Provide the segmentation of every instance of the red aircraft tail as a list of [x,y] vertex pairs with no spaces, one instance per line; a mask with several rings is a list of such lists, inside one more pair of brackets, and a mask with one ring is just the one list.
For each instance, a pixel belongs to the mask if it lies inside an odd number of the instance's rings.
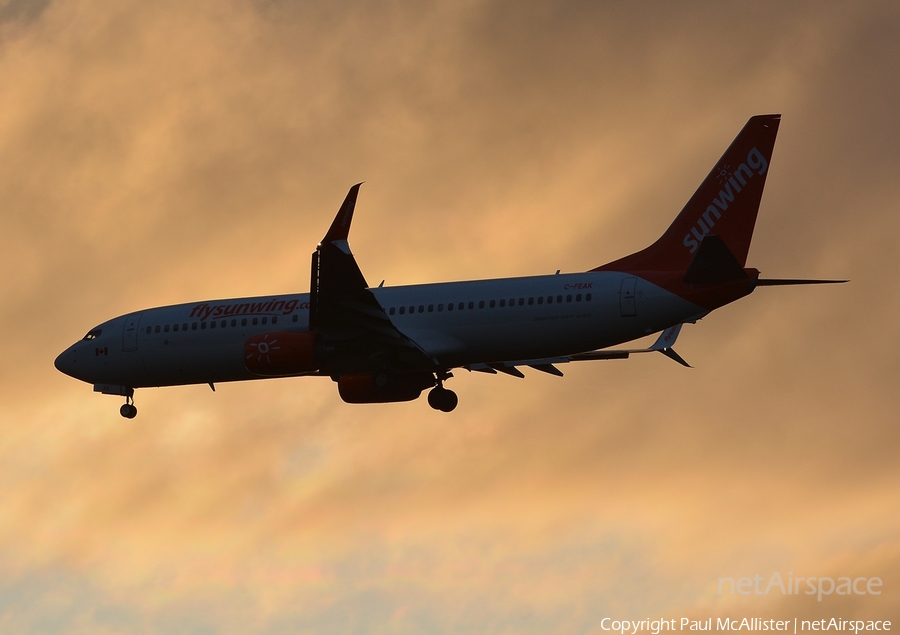
[[731,144],[667,230],[655,243],[645,249],[597,268],[593,271],[656,272],[687,272],[705,236],[718,236],[740,268],[745,266],[751,240],[780,121],[780,114],[753,116]]

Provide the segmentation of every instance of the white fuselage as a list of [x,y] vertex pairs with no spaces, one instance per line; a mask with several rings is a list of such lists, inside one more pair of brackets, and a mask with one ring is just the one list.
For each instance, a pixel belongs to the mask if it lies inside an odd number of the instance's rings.
[[[396,328],[419,346],[440,366],[447,369],[497,361],[546,359],[617,345],[705,315],[708,311],[639,277],[619,272],[588,272],[568,274],[377,288],[370,289]],[[114,318],[93,329],[89,335],[66,350],[57,360],[57,366],[68,374],[93,384],[115,384],[133,388],[233,381],[260,378],[245,367],[245,342],[251,337],[265,333],[308,330],[309,294],[286,295],[207,301],[154,308]]]

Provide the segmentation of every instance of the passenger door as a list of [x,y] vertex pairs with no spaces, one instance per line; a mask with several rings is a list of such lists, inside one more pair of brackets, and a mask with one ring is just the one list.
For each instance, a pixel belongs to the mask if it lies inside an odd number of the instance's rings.
[[124,325],[123,336],[123,351],[133,351],[137,349],[138,345],[138,333],[141,313],[137,313],[126,316]]

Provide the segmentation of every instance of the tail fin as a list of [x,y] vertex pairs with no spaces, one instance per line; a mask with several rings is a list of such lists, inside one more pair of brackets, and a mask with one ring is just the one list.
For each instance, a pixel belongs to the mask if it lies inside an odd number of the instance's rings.
[[704,237],[713,234],[719,236],[740,267],[745,266],[751,240],[780,121],[780,114],[752,116],[731,144],[667,230],[655,243],[645,249],[595,269],[632,272],[645,271],[687,271]]

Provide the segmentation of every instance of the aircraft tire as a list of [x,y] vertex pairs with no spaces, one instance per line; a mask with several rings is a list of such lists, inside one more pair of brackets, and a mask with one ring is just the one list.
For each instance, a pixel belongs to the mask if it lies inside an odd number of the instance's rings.
[[120,409],[120,413],[122,417],[129,419],[134,419],[137,414],[137,409],[134,405],[130,404],[123,404]]
[[445,388],[443,391],[441,411],[448,413],[454,410],[458,404],[458,395],[453,391]]
[[454,410],[458,404],[458,396],[451,390],[438,386],[431,390],[428,395],[428,403],[433,409],[445,412],[450,412]]
[[436,410],[440,410],[440,393],[443,389],[439,387],[436,387],[428,393],[427,399],[429,406]]

